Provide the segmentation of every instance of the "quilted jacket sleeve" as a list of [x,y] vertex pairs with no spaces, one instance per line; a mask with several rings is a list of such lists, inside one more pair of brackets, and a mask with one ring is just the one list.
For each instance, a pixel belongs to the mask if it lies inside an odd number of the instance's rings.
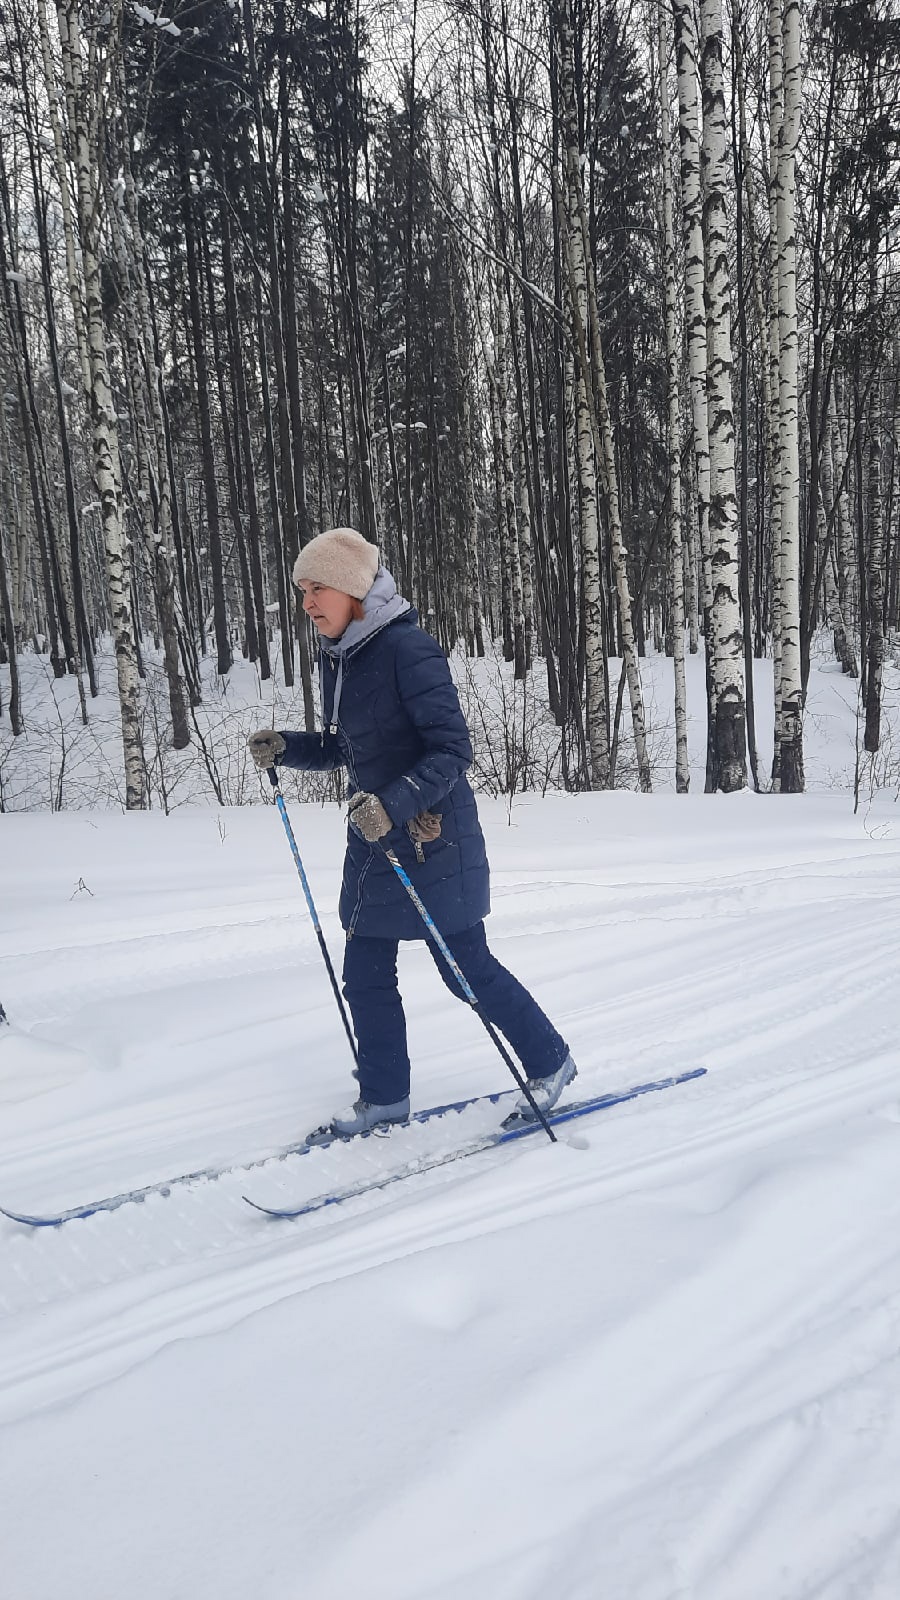
[[344,758],[337,737],[329,731],[321,733],[301,733],[281,730],[286,746],[277,765],[289,768],[307,770],[331,770],[344,765]]
[[472,762],[472,748],[468,731],[446,658],[440,646],[430,635],[419,628],[404,630],[395,658],[396,687],[403,707],[413,724],[423,749],[420,757],[401,778],[379,788],[378,793],[395,825],[402,825],[420,812],[438,807]]

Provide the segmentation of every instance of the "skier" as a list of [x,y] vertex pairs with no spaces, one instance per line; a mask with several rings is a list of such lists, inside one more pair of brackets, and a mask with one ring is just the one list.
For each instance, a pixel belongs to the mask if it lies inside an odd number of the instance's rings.
[[[351,785],[348,834],[339,911],[346,936],[342,983],[358,1042],[359,1099],[332,1119],[329,1131],[347,1138],[379,1125],[405,1121],[409,1114],[410,1071],[405,1018],[397,978],[398,944],[423,937],[423,923],[383,850],[391,847],[415,886],[488,1019],[504,1034],[523,1065],[530,1093],[542,1111],[548,1111],[577,1072],[567,1045],[527,989],[489,952],[483,923],[489,911],[489,869],[474,797],[465,775],[473,757],[470,739],[444,652],[418,624],[416,611],[399,594],[375,547],[352,528],[335,528],[313,538],[298,556],[292,575],[320,637],[321,734],[259,729],[247,741],[256,766],[319,770],[347,766]],[[464,993],[435,945],[427,941],[445,984],[461,1000]],[[524,1117],[534,1116],[524,1095],[515,1109]]]

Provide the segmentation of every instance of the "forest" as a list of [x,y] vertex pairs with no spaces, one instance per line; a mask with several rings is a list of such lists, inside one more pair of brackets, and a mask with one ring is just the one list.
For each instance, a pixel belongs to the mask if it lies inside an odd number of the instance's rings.
[[[147,806],[153,746],[190,747],[204,695],[241,661],[299,693],[307,729],[316,726],[315,645],[289,576],[299,548],[326,526],[355,526],[372,541],[451,658],[501,657],[513,682],[538,684],[559,739],[552,782],[567,790],[652,787],[642,669],[649,655],[669,657],[673,676],[675,787],[688,790],[685,659],[705,660],[706,791],[804,790],[804,705],[813,652],[823,641],[857,689],[862,743],[873,754],[882,740],[883,670],[900,615],[900,25],[895,0],[800,5],[799,0],[547,0],[176,0],[159,10],[132,0],[4,0],[0,13],[0,733],[5,751],[29,735],[28,659],[76,685],[80,720],[89,725],[104,661],[115,675],[125,807]],[[773,703],[753,703],[753,665],[772,661]],[[164,683],[164,709],[147,719],[149,675]],[[756,729],[773,729],[772,769],[758,757]],[[626,727],[634,762],[619,760]]]

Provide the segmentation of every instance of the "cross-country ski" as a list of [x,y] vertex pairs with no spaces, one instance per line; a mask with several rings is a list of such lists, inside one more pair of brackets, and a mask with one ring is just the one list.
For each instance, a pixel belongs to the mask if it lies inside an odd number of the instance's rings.
[[[381,1130],[376,1128],[350,1140],[337,1134],[311,1143],[306,1140],[246,1164],[197,1171],[73,1207],[54,1214],[31,1214],[0,1206],[0,1216],[31,1228],[61,1227],[64,1223],[83,1220],[130,1205],[140,1205],[151,1197],[169,1198],[174,1191],[240,1176],[322,1150],[393,1133],[391,1151],[403,1157],[403,1128]],[[271,1215],[298,1216],[399,1181],[411,1175],[541,1132],[541,1122],[506,1117],[490,1132],[441,1155],[423,1154],[376,1179],[316,1197],[293,1211],[249,1203]],[[646,1095],[661,1091],[706,1075],[706,1068],[698,1068],[664,1079],[635,1086],[557,1108],[548,1118],[555,1127]],[[441,1120],[452,1123],[465,1139],[465,1113],[474,1108],[503,1107],[513,1098],[513,1090],[490,1095],[474,1096],[454,1103],[421,1109],[411,1114],[408,1124],[415,1128]]]
[[[493,1131],[457,1148],[430,1156],[424,1155],[377,1177],[363,1178],[345,1188],[319,1195],[293,1206],[271,1206],[243,1196],[251,1207],[273,1218],[294,1219],[388,1187],[394,1184],[542,1132],[541,1123],[536,1119],[527,1122],[506,1120]],[[595,1114],[647,1094],[655,1093],[704,1076],[706,1069],[700,1068],[670,1078],[636,1086],[623,1091],[561,1106],[549,1113],[548,1120],[554,1128]],[[20,1216],[19,1221],[34,1221]]]

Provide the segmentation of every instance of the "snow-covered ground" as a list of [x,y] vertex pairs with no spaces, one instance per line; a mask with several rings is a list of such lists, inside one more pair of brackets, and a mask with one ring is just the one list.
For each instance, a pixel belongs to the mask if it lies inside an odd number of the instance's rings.
[[[887,796],[855,815],[846,793],[789,799],[613,794],[482,803],[494,873],[493,945],[558,1019],[580,1064],[583,1091],[601,1091],[704,1065],[708,1076],[580,1123],[588,1148],[527,1143],[473,1158],[294,1223],[267,1222],[240,1195],[289,1197],[305,1182],[298,1157],[41,1233],[0,1221],[0,1490],[3,1594],[11,1600],[348,1600],[896,1600],[900,1587],[900,1093],[896,974],[900,935],[900,814]],[[16,1027],[0,1034],[0,1203],[43,1209],[277,1151],[349,1097],[348,1056],[277,813],[258,807],[126,816],[93,812],[0,818],[0,995]],[[472,1016],[449,997],[420,945],[403,952],[418,1105],[504,1087],[504,1068]],[[337,807],[292,808],[331,949],[340,951],[334,904],[343,836]]]
[[[897,672],[889,670],[884,747],[854,812],[855,687],[820,660],[807,706],[807,796],[704,797],[701,663],[691,661],[693,794],[533,795],[480,801],[493,868],[492,944],[558,1020],[580,1065],[579,1092],[599,1093],[705,1066],[704,1078],[600,1113],[553,1149],[537,1138],[440,1168],[289,1224],[263,1219],[241,1197],[286,1201],[387,1170],[400,1157],[396,1137],[314,1157],[273,1158],[352,1095],[348,1052],[279,818],[272,807],[210,803],[209,769],[197,751],[167,762],[149,815],[117,812],[115,707],[79,731],[69,683],[36,698],[32,661],[27,742],[0,730],[0,996],[14,1026],[0,1029],[0,1204],[43,1212],[215,1167],[233,1170],[67,1226],[33,1233],[0,1218],[0,1592],[5,1600],[768,1600],[896,1600],[900,1592],[900,1068],[897,967],[900,944],[900,822],[893,751]],[[473,1016],[449,997],[422,945],[402,952],[418,1107],[507,1087],[505,1069]],[[294,720],[284,693],[266,703],[246,667],[227,685],[211,684],[201,727],[227,799],[264,798],[242,754],[247,725]],[[335,908],[344,833],[339,806],[291,801],[291,812],[334,959],[342,946]],[[657,789],[671,785],[671,666],[645,663]],[[486,662],[460,680],[489,783],[482,713],[498,708],[498,668]],[[499,1111],[402,1135],[416,1153],[447,1148]],[[553,752],[537,695],[516,710],[533,756]],[[762,771],[768,769],[770,672],[757,677]]]

